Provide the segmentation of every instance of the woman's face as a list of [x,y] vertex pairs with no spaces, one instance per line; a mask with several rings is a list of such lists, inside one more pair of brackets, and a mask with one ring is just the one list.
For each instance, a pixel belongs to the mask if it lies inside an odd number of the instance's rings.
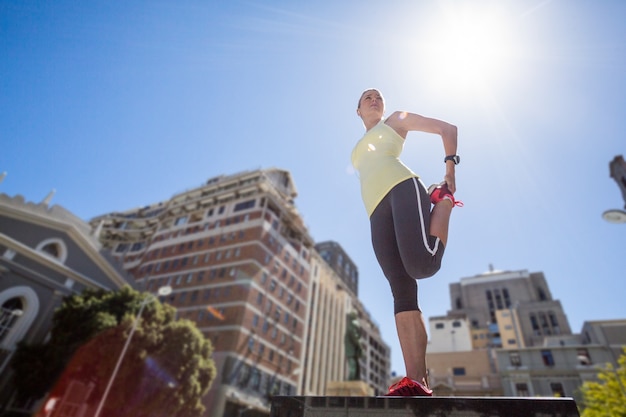
[[362,95],[359,101],[359,105],[357,109],[357,113],[362,119],[368,116],[373,115],[380,117],[384,114],[384,99],[379,91],[375,89],[371,89],[365,91]]

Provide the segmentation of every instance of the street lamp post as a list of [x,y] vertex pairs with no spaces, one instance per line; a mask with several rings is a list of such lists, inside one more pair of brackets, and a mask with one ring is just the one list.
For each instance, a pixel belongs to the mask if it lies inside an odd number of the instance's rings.
[[[97,409],[93,417],[99,417],[114,380],[119,370],[121,364],[137,327],[139,320],[146,305],[157,298],[150,294],[144,298],[140,306],[140,308],[134,320],[133,325],[118,359],[115,367],[112,373]],[[169,295],[173,289],[167,285],[158,289],[158,295],[163,296]]]

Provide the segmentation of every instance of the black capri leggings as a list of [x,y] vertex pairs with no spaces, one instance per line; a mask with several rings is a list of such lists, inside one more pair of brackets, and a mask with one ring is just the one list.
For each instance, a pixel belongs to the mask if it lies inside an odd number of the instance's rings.
[[427,278],[433,275],[440,269],[444,246],[440,239],[429,234],[431,201],[424,184],[417,178],[410,178],[398,184],[383,198],[370,217],[371,233],[373,248],[378,261],[390,285],[394,301],[394,314],[404,311],[419,310],[417,294],[417,279]]

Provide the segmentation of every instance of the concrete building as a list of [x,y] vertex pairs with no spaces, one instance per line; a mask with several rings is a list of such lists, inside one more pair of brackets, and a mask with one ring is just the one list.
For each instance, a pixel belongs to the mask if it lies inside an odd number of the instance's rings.
[[22,196],[11,197],[0,193],[0,408],[13,415],[31,415],[41,398],[20,404],[13,402],[12,374],[9,363],[19,341],[31,344],[43,343],[50,332],[53,313],[61,304],[64,297],[82,292],[86,289],[116,290],[125,285],[133,285],[134,281],[107,254],[93,235],[88,224],[59,205],[49,206],[52,193],[40,203],[27,202]]
[[346,332],[346,318],[349,312],[353,311],[352,302],[353,297],[347,289],[345,284],[317,251],[313,251],[311,258],[311,285],[308,309],[309,313],[306,340],[306,349],[303,366],[300,394],[315,396],[325,394],[328,381],[343,381],[346,377],[346,360],[344,348],[344,336]]
[[437,396],[501,396],[503,392],[500,377],[495,366],[491,351],[487,349],[455,351],[427,353],[427,364],[429,372],[429,383]]
[[348,255],[338,243],[333,241],[328,241],[324,242],[316,243],[315,247],[321,256],[341,279],[353,294],[358,298],[358,268]]
[[361,380],[367,384],[374,395],[381,395],[386,393],[389,384],[390,370],[390,348],[383,340],[378,326],[357,296],[358,286],[358,269],[344,250],[337,242],[327,241],[315,245],[318,255],[312,258],[312,286],[310,308],[313,319],[309,321],[311,327],[309,331],[312,336],[305,360],[310,370],[305,372],[302,395],[326,395],[328,382],[343,381],[347,378],[347,365],[345,359],[344,338],[346,331],[347,315],[351,312],[357,313],[361,338],[362,358],[360,358]]
[[353,307],[358,313],[363,345],[363,355],[361,359],[361,379],[367,383],[371,389],[372,395],[383,395],[387,393],[390,384],[391,354],[390,347],[382,338],[379,326],[373,319],[362,303],[357,298],[353,298]]
[[512,396],[560,396],[575,397],[581,385],[585,382],[598,380],[597,375],[608,363],[617,366],[617,359],[626,345],[626,320],[609,320],[607,321],[593,321],[584,323],[580,334],[546,337],[542,346],[537,346],[520,349],[500,349],[496,350],[498,366],[502,378],[504,394]]
[[166,201],[124,212],[110,213],[91,220],[92,227],[100,230],[101,239],[136,277],[138,285],[151,290],[168,284],[174,291],[165,301],[177,307],[179,317],[191,319],[212,342],[218,375],[205,399],[206,416],[232,416],[246,409],[246,417],[269,414],[269,395],[296,395],[302,365],[310,285],[310,258],[314,243],[293,203],[298,191],[288,171],[268,169],[212,178],[203,185],[176,195]]
[[431,385],[437,389],[438,395],[498,395],[503,392],[497,365],[496,348],[510,349],[541,345],[546,336],[571,334],[568,322],[559,301],[553,299],[543,273],[530,273],[526,271],[496,271],[492,269],[486,273],[461,279],[460,282],[450,284],[451,307],[446,316],[429,318],[430,339],[427,351],[427,363]]
[[[320,255],[294,204],[297,190],[289,172],[278,169],[266,169],[221,176],[211,179],[201,186],[176,195],[167,200],[136,209],[102,215],[90,221],[102,241],[136,278],[138,286],[153,291],[166,284],[173,288],[173,294],[164,300],[177,308],[179,316],[192,320],[213,343],[218,374],[205,401],[208,416],[231,416],[243,411],[247,417],[268,415],[270,395],[324,394],[327,381],[345,377],[344,333],[347,312],[359,309],[356,294],[349,286],[358,283],[358,270],[339,245],[334,243],[323,246],[343,255],[341,270],[336,270],[337,258],[330,258],[332,265]],[[386,358],[372,365],[378,372],[372,380],[379,380],[381,362],[389,366],[389,350],[373,326],[362,326],[367,329],[366,347],[375,346],[378,357]],[[367,367],[375,349],[369,349],[363,363]],[[367,314],[362,313],[362,323],[372,323]]]
[[[486,332],[489,336],[488,346],[494,348],[520,345],[525,346],[541,345],[545,336],[572,334],[569,324],[559,300],[553,298],[543,273],[539,272],[530,273],[526,270],[516,271],[491,271],[471,277],[463,278],[457,283],[450,284],[450,294],[452,306],[447,315],[451,317],[463,317],[468,320],[471,329]],[[506,341],[502,337],[503,333],[507,335]],[[451,338],[448,343],[452,343]]]
[[553,298],[543,274],[524,271],[492,271],[466,278],[450,285],[452,307],[445,316],[430,318],[430,340],[427,352],[427,363],[431,385],[439,395],[481,395],[534,396],[574,396],[584,381],[597,379],[597,372],[608,363],[615,365],[626,343],[626,320],[586,322],[580,334],[572,334],[568,321],[559,301]]

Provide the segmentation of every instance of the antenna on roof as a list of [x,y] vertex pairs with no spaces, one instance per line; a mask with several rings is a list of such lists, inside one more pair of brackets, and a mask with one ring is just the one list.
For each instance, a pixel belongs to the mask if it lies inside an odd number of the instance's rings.
[[53,188],[44,199],[41,204],[48,205],[56,192],[55,188],[54,190]]

